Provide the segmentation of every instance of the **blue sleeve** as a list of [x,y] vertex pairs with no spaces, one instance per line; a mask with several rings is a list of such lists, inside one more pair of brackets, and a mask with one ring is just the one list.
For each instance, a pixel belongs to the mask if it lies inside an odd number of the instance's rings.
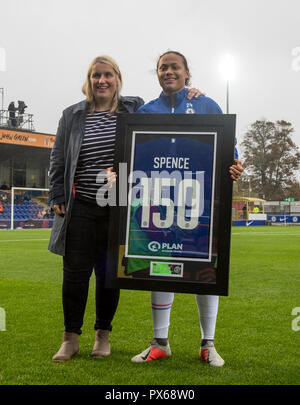
[[143,105],[139,107],[136,111],[136,113],[145,113],[145,108],[144,107],[146,106]]
[[222,110],[218,104],[216,104],[216,106],[218,113],[223,114]]
[[238,152],[236,147],[237,143],[237,139],[235,137],[235,146],[234,155],[234,159],[239,159],[239,157]]
[[[200,113],[209,114],[221,114],[223,113],[219,105],[212,99],[206,96],[200,96],[199,99]],[[201,97],[201,101],[200,99]]]

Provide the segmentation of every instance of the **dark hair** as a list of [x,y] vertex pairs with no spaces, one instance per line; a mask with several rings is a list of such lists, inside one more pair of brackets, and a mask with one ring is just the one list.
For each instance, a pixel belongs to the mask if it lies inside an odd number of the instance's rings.
[[185,80],[185,85],[188,86],[190,85],[190,79],[191,77],[190,72],[187,61],[186,57],[184,55],[177,51],[175,51],[169,50],[171,51],[167,51],[161,55],[159,57],[157,62],[156,71],[158,70],[158,66],[160,61],[162,57],[168,54],[175,54],[181,57],[186,71],[189,73],[189,77]]

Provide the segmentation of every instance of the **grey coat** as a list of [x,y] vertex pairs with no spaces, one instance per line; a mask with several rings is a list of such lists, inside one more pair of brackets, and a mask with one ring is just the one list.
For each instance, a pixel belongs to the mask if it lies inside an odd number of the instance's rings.
[[[84,100],[65,109],[59,122],[58,128],[54,145],[51,152],[50,159],[49,182],[49,197],[52,205],[65,202],[66,212],[64,216],[55,215],[55,216],[48,249],[52,252],[64,256],[65,254],[65,246],[67,226],[70,220],[72,207],[74,198],[73,191],[74,178],[80,151],[82,140],[84,135],[85,121],[88,110],[88,103]],[[135,112],[144,102],[140,97],[121,97],[120,102],[120,107],[129,113]]]

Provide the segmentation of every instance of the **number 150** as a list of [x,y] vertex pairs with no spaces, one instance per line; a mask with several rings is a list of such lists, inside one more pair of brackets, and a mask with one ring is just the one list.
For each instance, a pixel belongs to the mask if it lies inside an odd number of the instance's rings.
[[[177,225],[182,229],[192,230],[198,226],[198,219],[203,214],[204,208],[204,172],[201,172],[197,179],[183,179],[176,185],[176,178],[155,178],[155,179],[143,177],[140,183],[143,189],[141,225],[142,228],[148,228],[150,224],[150,206],[159,206],[166,207],[165,219],[162,219],[161,214],[157,212],[152,214],[152,222],[155,227],[162,229],[171,227],[174,222],[175,204],[171,198],[163,196],[163,187],[174,187],[175,202],[177,200]],[[191,204],[187,206],[188,195],[191,196]],[[150,205],[152,186],[153,182],[153,199]],[[187,207],[189,211],[187,220]]]

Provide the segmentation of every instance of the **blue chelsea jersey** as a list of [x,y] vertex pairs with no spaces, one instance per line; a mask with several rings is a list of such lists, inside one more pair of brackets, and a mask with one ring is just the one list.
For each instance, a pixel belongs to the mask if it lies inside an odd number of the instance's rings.
[[[165,114],[169,113],[180,114],[222,114],[222,111],[220,107],[215,101],[208,97],[204,96],[199,96],[199,98],[194,98],[190,100],[187,97],[188,93],[188,89],[184,89],[179,92],[175,94],[175,103],[173,108],[170,102],[170,97],[165,95],[161,92],[160,97],[149,102],[138,108],[137,113],[158,113]],[[235,147],[235,153],[234,158],[238,160],[238,153]]]
[[165,95],[161,93],[159,98],[155,99],[144,105],[140,107],[137,111],[139,113],[164,113],[187,114],[222,114],[222,110],[216,102],[210,98],[205,96],[201,96],[198,98],[193,98],[192,100],[188,100],[187,96],[188,94],[188,89],[183,89],[183,90],[175,94],[175,104],[173,109],[170,103],[170,97]]

